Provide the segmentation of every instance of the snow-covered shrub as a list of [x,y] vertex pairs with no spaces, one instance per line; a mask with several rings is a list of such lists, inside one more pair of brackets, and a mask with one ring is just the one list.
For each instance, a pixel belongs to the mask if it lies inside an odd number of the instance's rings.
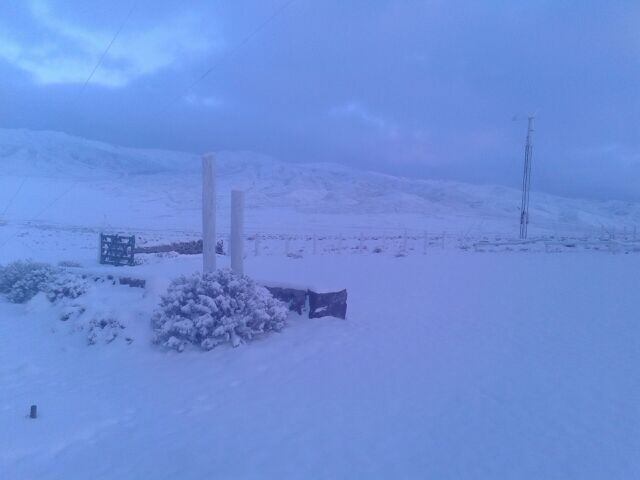
[[55,269],[46,264],[29,261],[16,261],[0,269],[0,293],[4,294],[9,301],[15,303],[24,303],[28,301],[40,292],[46,291],[48,285],[52,280],[55,274]]
[[67,304],[62,310],[60,316],[60,320],[64,322],[76,320],[82,316],[86,311],[86,307],[82,305],[78,304]]
[[78,268],[82,267],[82,264],[78,262],[69,260],[64,260],[59,262],[58,261],[58,266],[64,268]]
[[39,293],[44,292],[50,301],[54,302],[64,298],[76,298],[86,292],[86,282],[78,276],[44,263],[39,263],[27,260],[14,262],[4,267],[0,267],[0,294],[4,294],[7,300],[13,303],[26,303]]
[[[119,321],[113,318],[108,317],[106,318],[95,318],[90,321],[88,325],[88,330],[87,341],[88,345],[95,345],[99,343],[103,343],[108,344],[114,341],[125,328]],[[126,339],[127,343],[131,343],[133,340],[128,337]]]
[[87,292],[87,282],[79,276],[61,271],[57,271],[51,278],[49,282],[45,287],[47,297],[51,302],[55,302],[64,299],[64,298],[75,299],[83,295]]
[[252,339],[257,335],[272,331],[279,331],[284,327],[288,312],[284,304],[272,296],[267,289],[257,284],[246,276],[239,276],[228,270],[220,270],[212,274],[197,274],[187,277],[183,276],[173,281],[166,294],[162,297],[159,309],[153,316],[154,342],[163,346],[181,351],[188,345],[196,345],[208,351],[224,342],[236,346]]

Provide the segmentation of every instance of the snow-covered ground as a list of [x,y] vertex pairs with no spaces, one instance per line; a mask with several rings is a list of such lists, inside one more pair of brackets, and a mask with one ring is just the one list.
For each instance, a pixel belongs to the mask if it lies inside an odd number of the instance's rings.
[[[0,304],[0,478],[15,479],[352,479],[356,478],[441,479],[640,479],[640,328],[635,287],[640,279],[640,238],[632,231],[640,210],[637,205],[560,199],[540,194],[536,196],[534,238],[529,244],[513,241],[513,210],[517,221],[518,193],[509,189],[401,179],[330,166],[292,166],[253,156],[228,154],[220,159],[221,234],[227,231],[228,190],[235,184],[248,189],[247,273],[260,281],[349,290],[348,319],[309,319],[292,313],[286,329],[236,349],[222,346],[210,351],[167,352],[151,344],[151,316],[171,278],[200,269],[200,256],[142,255],[138,267],[104,267],[97,264],[97,234],[102,228],[136,233],[141,243],[152,244],[196,238],[199,224],[197,158],[179,154],[133,151],[49,133],[0,131],[0,239],[0,264],[27,257],[49,262],[73,262],[69,270],[85,274],[92,285],[86,296],[53,305],[40,295],[26,305]],[[103,279],[125,275],[148,280],[146,289],[128,288]],[[37,421],[26,418],[32,403],[40,408]],[[98,319],[116,319],[115,338],[109,325],[102,327]]]
[[[290,326],[281,333],[234,350],[225,347],[209,352],[166,353],[150,345],[149,313],[164,277],[198,268],[198,258],[166,259],[157,268],[143,267],[142,276],[152,272],[161,280],[147,291],[109,286],[108,309],[125,313],[133,343],[119,342],[91,347],[40,298],[23,307],[0,303],[2,348],[0,352],[1,398],[0,470],[10,479],[213,478],[421,478],[632,479],[640,476],[640,357],[636,286],[640,278],[639,256],[578,254],[554,255],[540,254],[514,255],[449,252],[438,255],[404,258],[350,255],[294,259],[267,257],[250,259],[247,270],[254,276],[302,283],[310,281],[349,288],[349,320],[290,318]],[[24,418],[33,402],[39,405],[39,420]]]

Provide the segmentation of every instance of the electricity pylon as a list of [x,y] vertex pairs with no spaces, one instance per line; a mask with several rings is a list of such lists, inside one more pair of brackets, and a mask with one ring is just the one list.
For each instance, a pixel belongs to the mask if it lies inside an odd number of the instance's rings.
[[532,158],[533,144],[532,144],[534,128],[533,129],[534,116],[528,116],[528,126],[525,150],[524,171],[522,185],[522,197],[520,223],[520,239],[526,239],[528,234],[529,214],[529,201],[531,180]]

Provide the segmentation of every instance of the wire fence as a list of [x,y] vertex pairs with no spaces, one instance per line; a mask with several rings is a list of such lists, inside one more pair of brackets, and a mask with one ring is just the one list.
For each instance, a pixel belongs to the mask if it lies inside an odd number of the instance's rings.
[[[246,256],[284,256],[292,258],[300,258],[312,255],[389,255],[397,257],[416,255],[435,255],[447,251],[458,251],[479,253],[502,252],[533,252],[556,253],[588,251],[615,253],[640,253],[640,238],[635,235],[603,236],[575,235],[538,235],[522,241],[512,234],[485,234],[477,236],[446,232],[435,233],[389,233],[352,235],[338,234],[279,234],[275,233],[261,234],[257,233],[244,236],[244,251]],[[222,241],[223,245],[228,246],[229,239],[228,235],[219,235],[217,239]],[[152,240],[141,236],[142,244],[154,244]]]
[[[377,231],[372,230],[356,232],[355,230],[322,232],[319,228],[308,233],[292,232],[250,232],[244,235],[244,251],[246,256],[282,256],[297,258],[313,255],[383,255],[399,257],[418,255],[434,255],[448,251],[456,251],[480,253],[501,252],[533,252],[556,253],[593,251],[598,252],[631,254],[640,252],[640,236],[635,228],[613,228],[609,227],[583,232],[533,234],[526,240],[520,240],[517,232],[478,232],[471,229],[464,231],[430,230],[381,228]],[[30,249],[46,248],[41,238],[75,239],[72,243],[80,248],[95,248],[97,236],[102,233],[112,234],[135,235],[137,245],[144,247],[164,246],[198,241],[203,237],[196,229],[165,228],[121,228],[62,224],[32,220],[21,222],[11,222],[7,231],[0,236],[1,244],[11,240],[15,243]],[[227,250],[229,243],[229,234],[224,228],[218,231],[218,238]],[[34,230],[46,231],[41,234],[24,237],[25,233]]]

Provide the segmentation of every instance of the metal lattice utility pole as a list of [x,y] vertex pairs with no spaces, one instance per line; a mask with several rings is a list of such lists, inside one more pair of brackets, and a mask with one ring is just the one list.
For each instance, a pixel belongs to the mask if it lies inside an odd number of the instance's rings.
[[526,239],[528,234],[529,214],[529,203],[531,179],[533,143],[532,145],[534,127],[533,129],[534,116],[528,116],[528,127],[525,150],[524,171],[522,185],[522,197],[520,221],[520,239]]

